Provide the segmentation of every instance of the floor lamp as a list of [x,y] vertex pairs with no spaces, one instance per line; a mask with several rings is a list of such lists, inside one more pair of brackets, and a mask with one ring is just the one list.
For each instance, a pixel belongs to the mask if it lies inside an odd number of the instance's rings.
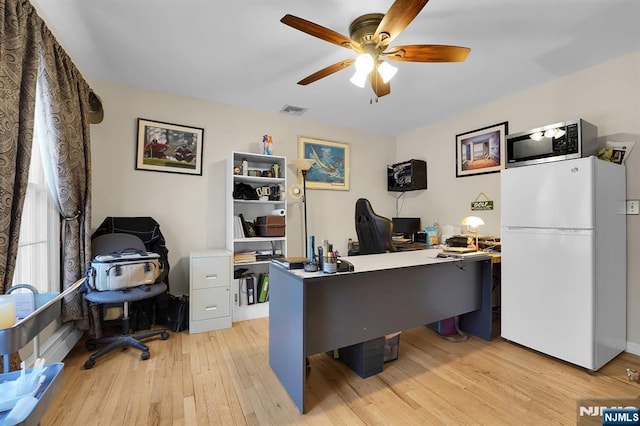
[[300,158],[290,161],[302,175],[303,181],[303,190],[302,199],[304,210],[304,227],[305,249],[305,257],[309,258],[308,243],[307,218],[306,191],[306,175],[313,165],[316,160]]

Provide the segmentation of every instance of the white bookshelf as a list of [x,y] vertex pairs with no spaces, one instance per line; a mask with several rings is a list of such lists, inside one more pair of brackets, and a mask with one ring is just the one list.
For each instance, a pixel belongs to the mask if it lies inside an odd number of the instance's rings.
[[[238,235],[236,231],[236,216],[242,214],[246,221],[254,222],[258,216],[268,216],[274,210],[287,210],[285,197],[287,186],[285,157],[233,151],[227,159],[226,172],[227,179],[226,192],[226,248],[233,253],[240,251],[267,251],[271,250],[286,256],[287,250],[286,227],[285,236],[269,237],[249,237]],[[268,302],[251,304],[246,304],[246,288],[242,288],[238,279],[232,279],[232,318],[233,322],[268,316]],[[249,185],[253,188],[264,187],[279,187],[281,196],[279,200],[257,200],[235,199],[233,195],[236,183],[243,183]],[[259,260],[252,262],[233,263],[233,271],[242,268],[246,268],[257,277],[262,273],[268,272],[270,260]],[[279,166],[279,177],[256,176],[245,176],[241,174],[234,174],[234,168],[238,167],[242,170],[241,164],[243,159],[247,159],[249,171],[256,170],[260,172],[272,170],[274,164]]]

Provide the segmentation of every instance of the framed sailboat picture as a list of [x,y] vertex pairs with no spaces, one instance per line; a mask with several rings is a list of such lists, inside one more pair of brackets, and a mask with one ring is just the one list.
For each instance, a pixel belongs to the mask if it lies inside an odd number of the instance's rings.
[[[349,190],[349,144],[323,140],[299,136],[299,157],[314,160],[313,165],[306,175],[306,188],[311,189]],[[302,177],[299,173],[299,182],[302,186]]]

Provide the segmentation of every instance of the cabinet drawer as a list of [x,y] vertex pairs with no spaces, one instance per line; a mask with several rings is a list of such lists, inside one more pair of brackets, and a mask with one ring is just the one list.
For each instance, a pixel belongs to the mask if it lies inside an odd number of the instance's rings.
[[230,295],[228,287],[216,287],[192,291],[192,296],[190,300],[191,320],[196,321],[214,318],[230,316]]
[[192,259],[191,270],[191,285],[193,289],[198,289],[225,286],[229,286],[230,282],[230,258],[225,256],[214,256]]

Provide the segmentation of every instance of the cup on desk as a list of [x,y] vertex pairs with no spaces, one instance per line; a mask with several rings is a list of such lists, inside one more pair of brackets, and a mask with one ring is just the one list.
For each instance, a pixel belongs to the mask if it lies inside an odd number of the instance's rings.
[[324,273],[332,274],[337,272],[337,262],[332,259],[324,259],[324,261],[322,265],[322,269]]
[[12,327],[15,323],[16,319],[16,311],[15,302],[11,295],[2,295],[0,298],[0,329]]

